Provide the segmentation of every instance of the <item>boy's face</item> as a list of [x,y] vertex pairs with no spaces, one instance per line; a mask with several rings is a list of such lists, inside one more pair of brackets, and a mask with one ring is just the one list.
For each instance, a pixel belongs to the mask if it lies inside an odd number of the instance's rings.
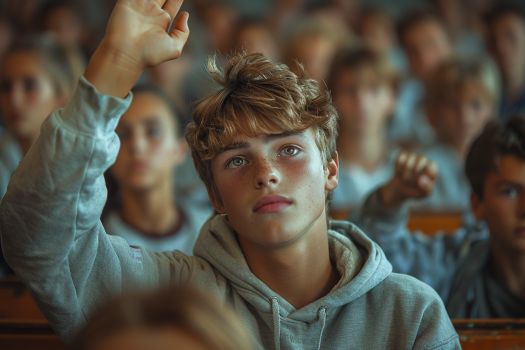
[[431,123],[435,130],[439,138],[448,144],[459,147],[469,144],[477,137],[489,120],[492,119],[495,106],[490,95],[478,80],[466,80],[455,93],[450,93],[448,97],[433,107],[435,111],[429,111],[428,115]]
[[491,26],[490,41],[490,48],[492,53],[504,75],[507,79],[509,74],[513,74],[517,69],[522,70],[525,63],[525,21],[517,15],[509,13],[502,15],[495,19]]
[[486,221],[491,233],[492,244],[496,245],[510,253],[525,254],[525,161],[513,155],[508,155],[501,158],[498,163],[498,170],[490,173],[485,180],[482,200],[473,194],[471,199],[472,203],[472,207],[477,218]]
[[369,64],[363,64],[353,69],[346,69],[342,71],[336,81],[333,91],[333,102],[340,116],[340,121],[341,130],[351,130],[354,136],[367,134],[376,132],[382,129],[386,122],[387,118],[393,110],[394,102],[393,92],[386,82],[381,80],[376,70]]
[[426,20],[414,25],[405,32],[403,40],[413,74],[423,80],[428,80],[431,76],[438,65],[452,54],[452,46],[447,34],[441,24],[436,21],[430,20]]
[[326,232],[325,208],[326,191],[336,189],[338,169],[337,158],[330,162],[325,170],[319,149],[316,144],[313,128],[300,133],[287,133],[275,135],[261,135],[257,137],[248,137],[240,133],[232,146],[212,160],[212,173],[223,204],[213,203],[218,212],[227,214],[230,223],[237,233],[242,246],[244,241],[253,246],[274,247],[283,245],[296,239],[311,225],[312,229],[324,227]]

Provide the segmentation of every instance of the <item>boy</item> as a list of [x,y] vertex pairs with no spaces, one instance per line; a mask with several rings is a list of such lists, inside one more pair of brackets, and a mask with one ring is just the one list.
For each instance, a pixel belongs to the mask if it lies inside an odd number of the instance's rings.
[[525,9],[521,6],[507,4],[503,4],[495,7],[486,17],[486,23],[488,31],[488,46],[491,53],[494,57],[501,71],[504,87],[500,105],[500,117],[504,119],[508,118],[512,114],[525,110]]
[[466,155],[474,139],[480,134],[487,122],[494,118],[496,112],[500,90],[499,74],[497,68],[490,59],[462,59],[456,58],[442,63],[437,69],[429,85],[426,101],[426,116],[436,135],[436,141],[428,147],[419,150],[418,152],[437,162],[440,173],[437,179],[434,193],[426,200],[413,206],[416,208],[433,211],[445,211],[450,210],[468,213],[470,208],[468,200],[469,194],[469,186],[463,166]]
[[370,48],[358,47],[343,49],[338,53],[332,64],[328,81],[328,87],[332,94],[334,107],[338,110],[339,122],[337,145],[339,164],[339,172],[338,185],[333,193],[334,197],[330,204],[331,210],[346,211],[354,209],[360,205],[373,189],[386,182],[391,177],[397,149],[390,147],[387,137],[387,126],[395,105],[395,81],[396,76],[386,60]]
[[425,86],[429,81],[438,65],[453,55],[453,46],[445,25],[439,16],[429,11],[417,11],[404,18],[399,25],[398,32],[399,40],[406,53],[408,59],[412,77],[405,81],[400,87],[399,99],[396,113],[391,126],[390,135],[394,140],[402,142],[412,146],[427,145],[433,141],[433,132],[424,115],[423,103],[425,95]]
[[486,228],[473,229],[465,227],[454,233],[433,236],[411,235],[406,228],[407,212],[406,200],[410,198],[422,198],[431,192],[436,175],[435,164],[420,156],[401,154],[396,165],[396,174],[391,181],[369,197],[358,220],[362,228],[385,249],[385,253],[391,262],[395,271],[409,274],[418,278],[435,288],[445,301],[449,315],[453,318],[525,318],[525,274],[523,261],[525,257],[525,124],[523,117],[517,116],[504,123],[497,121],[491,121],[473,144],[466,161],[466,172],[472,188],[471,201],[472,209],[477,219],[486,223]]
[[459,348],[458,338],[437,295],[428,287],[407,276],[395,275],[380,249],[361,232],[348,223],[333,225],[353,239],[327,229],[326,198],[337,185],[337,156],[335,152],[336,115],[328,96],[320,94],[315,81],[292,74],[287,68],[259,55],[233,56],[222,73],[211,60],[209,64],[210,75],[223,87],[198,103],[187,136],[197,169],[207,187],[211,201],[220,215],[212,216],[203,227],[194,249],[195,258],[176,252],[155,253],[144,247],[129,247],[123,239],[106,235],[99,221],[105,192],[102,174],[115,158],[119,146],[113,131],[118,119],[130,103],[128,92],[144,68],[179,56],[189,32],[186,12],[179,16],[170,36],[164,32],[182,4],[176,1],[140,1],[119,0],[111,17],[105,38],[93,56],[74,96],[64,110],[55,112],[43,127],[42,136],[21,164],[0,207],[0,225],[7,260],[28,287],[58,334],[68,343],[102,300],[125,289],[193,283],[215,295],[223,302],[231,304],[240,315],[259,349],[340,348]]

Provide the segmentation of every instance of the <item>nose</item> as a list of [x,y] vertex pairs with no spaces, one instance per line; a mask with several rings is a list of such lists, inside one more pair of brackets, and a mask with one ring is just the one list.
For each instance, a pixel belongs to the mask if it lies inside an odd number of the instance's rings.
[[280,177],[276,167],[272,164],[270,160],[266,159],[259,159],[254,162],[253,170],[254,172],[254,184],[257,189],[268,188],[272,188],[278,185],[280,181]]
[[138,155],[143,153],[146,150],[147,146],[147,141],[145,136],[138,132],[134,132],[132,133],[131,142],[131,150],[134,155]]

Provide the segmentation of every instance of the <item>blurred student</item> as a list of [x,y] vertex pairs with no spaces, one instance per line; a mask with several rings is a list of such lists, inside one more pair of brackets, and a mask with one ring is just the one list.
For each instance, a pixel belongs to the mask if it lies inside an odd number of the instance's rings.
[[397,107],[389,132],[390,137],[395,141],[400,142],[408,146],[416,146],[427,145],[432,142],[435,136],[432,129],[426,119],[424,110],[425,86],[431,78],[435,70],[442,62],[453,55],[453,46],[445,24],[437,14],[429,11],[418,11],[410,14],[401,21],[398,27],[398,35],[400,42],[406,53],[410,65],[411,76],[400,85],[399,95]]
[[176,197],[175,191],[176,173],[175,168],[182,162],[186,155],[186,146],[182,135],[183,131],[170,101],[160,90],[147,86],[132,88],[133,101],[127,111],[122,116],[116,129],[121,145],[116,161],[106,174],[106,181],[108,185],[108,196],[103,223],[107,233],[125,238],[128,244],[149,246],[153,251],[177,250],[192,256],[192,250],[200,229],[211,213],[211,207],[201,206],[187,199]]
[[[175,0],[149,2],[119,0],[110,19],[104,40],[93,56],[74,96],[62,110],[53,112],[44,125],[36,149],[25,157],[0,205],[0,233],[8,261],[31,292],[53,327],[68,344],[89,318],[88,313],[108,297],[134,286],[150,288],[193,282],[232,306],[239,314],[259,349],[312,348],[335,349],[354,344],[361,348],[415,348],[456,349],[460,347],[458,337],[437,294],[429,287],[409,276],[391,274],[391,266],[375,243],[349,222],[330,223],[327,212],[329,194],[337,185],[338,161],[335,145],[337,130],[337,115],[328,93],[320,91],[316,82],[303,71],[298,77],[286,67],[259,54],[238,54],[229,59],[224,69],[218,68],[216,60],[210,59],[207,69],[219,89],[198,102],[186,135],[198,173],[205,183],[216,212],[202,228],[191,257],[176,251],[156,253],[145,247],[129,246],[124,239],[106,234],[99,220],[107,189],[102,175],[118,154],[118,141],[113,130],[131,102],[129,91],[146,67],[179,57],[189,33],[187,12],[179,15],[171,35],[165,32],[171,18],[175,18],[182,3]],[[134,57],[131,65],[126,57]]]
[[473,141],[481,132],[486,124],[495,117],[500,93],[500,84],[499,73],[495,64],[489,59],[464,59],[456,58],[441,64],[435,73],[430,83],[426,100],[426,115],[436,135],[435,143],[425,148],[420,148],[418,152],[435,161],[440,169],[440,173],[436,183],[434,193],[426,200],[418,204],[414,204],[414,208],[436,211],[459,211],[469,213],[470,205],[468,200],[470,189],[463,165],[469,149]]
[[370,196],[356,222],[383,248],[395,271],[411,275],[434,287],[445,302],[450,318],[525,318],[525,221],[525,119],[518,115],[507,122],[491,121],[473,144],[466,160],[466,171],[471,186],[470,203],[478,221],[486,223],[475,228],[466,226],[453,233],[440,233],[430,237],[420,233],[413,234],[407,230],[408,209],[407,200],[411,198],[423,198],[431,193],[436,177],[437,166],[423,156],[401,153],[397,161],[395,174],[390,182]]
[[363,10],[360,15],[360,19],[358,23],[357,32],[364,41],[380,54],[388,57],[393,66],[403,77],[408,73],[408,64],[406,56],[402,49],[398,46],[398,42],[396,33],[394,20],[387,12],[377,7],[371,7]]
[[33,35],[19,40],[12,45],[3,58],[1,67],[0,80],[0,104],[6,127],[6,132],[0,137],[0,199],[4,194],[8,183],[22,158],[27,152],[40,133],[40,127],[45,118],[55,109],[63,107],[68,99],[73,89],[75,80],[66,51],[51,35]]
[[[0,82],[0,108],[7,129],[0,135],[0,199],[4,196],[9,182],[20,162],[40,133],[40,127],[45,118],[55,109],[63,107],[69,97],[74,85],[74,79],[65,50],[50,35],[35,35],[18,40],[8,49],[1,63]],[[0,249],[0,276],[13,273],[6,263]]]
[[277,60],[280,58],[279,53],[278,46],[270,27],[268,23],[262,19],[252,18],[245,18],[240,20],[235,31],[235,36],[236,36],[234,49],[237,51],[245,51],[248,53],[252,53],[259,52],[270,58]]
[[517,112],[521,112],[525,111],[525,9],[521,6],[507,4],[497,6],[489,12],[486,17],[486,21],[488,34],[488,46],[500,69],[503,80],[503,88],[499,111],[499,117],[505,120],[508,116]]
[[318,19],[308,18],[304,18],[302,22],[291,31],[288,38],[281,42],[282,48],[282,57],[284,62],[295,74],[299,74],[300,70],[295,62],[298,62],[304,66],[309,75],[319,83],[321,87],[326,83],[331,63],[336,53],[343,44],[350,42],[349,34],[343,31],[337,30]]
[[397,147],[392,147],[387,138],[387,126],[395,105],[395,74],[385,59],[370,48],[361,46],[353,48],[344,49],[338,53],[332,65],[328,81],[328,86],[332,93],[333,103],[339,113],[339,132],[337,140],[337,148],[339,159],[339,181],[338,186],[334,191],[330,208],[334,210],[347,210],[355,209],[367,196],[371,190],[387,181],[391,176]]
[[212,297],[193,287],[183,286],[154,292],[128,293],[107,303],[95,312],[88,326],[83,329],[77,338],[72,348],[78,350],[147,350],[151,349],[164,350],[184,349],[189,350],[253,350],[252,341],[248,336],[246,330],[237,317],[229,308]]

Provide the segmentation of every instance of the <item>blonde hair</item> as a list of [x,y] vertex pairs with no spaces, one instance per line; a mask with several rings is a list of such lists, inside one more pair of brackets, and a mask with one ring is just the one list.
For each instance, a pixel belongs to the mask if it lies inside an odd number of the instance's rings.
[[434,74],[429,87],[427,99],[433,105],[439,105],[444,99],[453,94],[466,82],[473,79],[478,81],[483,87],[489,95],[495,107],[498,104],[501,92],[501,85],[499,72],[495,63],[489,58],[484,57],[479,59],[469,58],[455,58],[446,61],[440,65]]
[[78,336],[72,348],[79,350],[89,350],[122,331],[138,328],[153,330],[171,328],[182,330],[193,335],[209,348],[217,350],[236,350],[253,349],[252,342],[245,329],[233,311],[210,296],[192,287],[184,286],[172,289],[168,289],[155,292],[144,292],[124,295],[110,302],[98,310]]
[[316,81],[308,77],[303,67],[299,63],[300,76],[292,73],[286,65],[279,64],[259,53],[250,54],[240,53],[231,56],[223,69],[218,68],[215,55],[208,60],[207,67],[210,75],[219,88],[216,92],[196,102],[196,107],[192,115],[193,122],[187,128],[186,138],[190,147],[197,172],[218,204],[223,204],[211,171],[211,160],[235,140],[236,134],[241,133],[250,137],[255,137],[262,134],[274,134],[286,131],[303,131],[311,127],[314,128],[317,145],[320,151],[325,166],[335,157],[335,140],[337,136],[337,113],[331,102],[330,94],[319,90]]

